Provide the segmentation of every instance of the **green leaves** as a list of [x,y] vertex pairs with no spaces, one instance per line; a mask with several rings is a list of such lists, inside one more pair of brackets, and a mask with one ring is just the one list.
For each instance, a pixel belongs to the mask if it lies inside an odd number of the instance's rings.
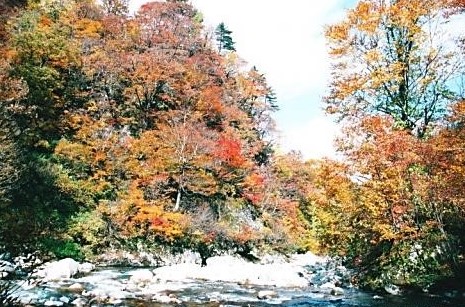
[[217,44],[218,46],[218,50],[220,53],[224,50],[231,51],[236,51],[235,46],[234,48],[235,43],[232,38],[231,33],[232,35],[232,31],[228,30],[224,23],[222,21],[216,28],[215,32]]

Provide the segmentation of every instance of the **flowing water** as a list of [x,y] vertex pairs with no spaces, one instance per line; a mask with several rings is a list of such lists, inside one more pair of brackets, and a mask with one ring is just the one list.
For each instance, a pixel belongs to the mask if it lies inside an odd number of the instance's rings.
[[[413,306],[431,307],[442,306],[465,306],[465,300],[443,296],[434,296],[426,294],[412,294],[401,296],[384,295],[379,296],[352,288],[346,288],[343,295],[338,296],[332,295],[328,291],[315,286],[304,288],[278,288],[249,285],[239,285],[235,283],[189,280],[171,282],[153,283],[140,287],[131,286],[128,273],[135,268],[106,268],[97,270],[86,276],[43,285],[29,289],[24,289],[18,294],[24,302],[30,301],[38,306],[73,306],[72,302],[79,298],[84,301],[86,306],[147,306],[151,307],[166,306],[278,306],[319,306],[323,307],[364,306],[384,306],[388,307]],[[271,290],[276,292],[278,297],[264,300],[257,299],[257,293],[263,290]],[[84,287],[84,292],[74,293],[69,291],[69,285],[78,283]],[[170,303],[163,303],[155,301],[154,294],[177,301]],[[94,300],[96,296],[107,297],[105,301]]]

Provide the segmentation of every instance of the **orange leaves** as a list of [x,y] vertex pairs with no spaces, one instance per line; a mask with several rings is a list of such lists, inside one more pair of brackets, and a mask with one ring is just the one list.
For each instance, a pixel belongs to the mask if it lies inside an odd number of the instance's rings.
[[130,184],[128,191],[121,194],[120,202],[116,211],[111,210],[111,208],[102,209],[106,211],[119,225],[128,236],[139,235],[144,235],[147,230],[152,235],[158,236],[167,241],[171,241],[182,235],[186,225],[186,220],[181,213],[166,212],[163,207],[145,199],[142,191],[138,186],[137,182],[135,181]]
[[223,108],[222,101],[222,89],[218,86],[210,86],[206,88],[200,93],[199,101],[199,105],[200,109],[205,111],[207,113],[211,112],[216,113],[221,113],[221,112]]
[[262,200],[263,200],[265,191],[265,185],[264,187],[265,182],[265,178],[260,174],[253,172],[244,180],[245,196],[251,203],[255,205],[259,205]]
[[229,136],[221,136],[218,141],[216,149],[215,154],[221,161],[232,167],[240,168],[246,161],[242,154],[242,147],[241,142],[233,137]]

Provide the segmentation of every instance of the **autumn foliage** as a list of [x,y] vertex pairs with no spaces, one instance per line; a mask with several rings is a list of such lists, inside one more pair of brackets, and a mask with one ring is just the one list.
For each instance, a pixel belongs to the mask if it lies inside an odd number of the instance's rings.
[[[1,222],[1,240],[22,247],[47,249],[63,257],[63,246],[73,246],[64,252],[74,257],[90,256],[108,248],[129,248],[139,241],[145,244],[197,249],[203,256],[233,249],[246,255],[254,247],[275,241],[286,247],[295,223],[297,204],[266,188],[275,181],[272,138],[273,127],[272,112],[276,109],[274,93],[263,75],[255,67],[249,68],[231,48],[217,51],[216,40],[205,33],[200,12],[185,1],[157,1],[145,3],[133,16],[128,15],[127,1],[32,1],[20,11],[9,10],[3,17],[1,54],[0,91],[1,164],[3,172],[0,178]],[[274,203],[271,211],[268,200]]]
[[248,257],[255,248],[289,251],[313,251],[339,257],[358,273],[353,280],[372,288],[381,288],[387,284],[428,286],[440,279],[462,272],[465,199],[463,195],[464,170],[465,110],[461,82],[464,72],[462,33],[447,33],[448,25],[463,12],[463,1],[359,1],[340,22],[328,26],[325,32],[332,63],[328,91],[323,100],[328,113],[336,115],[344,130],[336,142],[342,158],[337,161],[326,159],[305,161],[299,153],[276,154],[272,113],[277,109],[276,98],[264,75],[243,62],[235,51],[231,33],[224,24],[217,28],[216,39],[204,30],[201,14],[186,1],[157,1],[144,4],[133,16],[128,14],[127,1],[31,1],[23,7],[1,6],[0,53],[0,248],[6,246],[16,253],[26,248],[43,250],[59,257],[92,257],[108,249],[161,246],[177,252],[187,248],[197,251],[203,259],[228,250]]
[[[463,49],[454,43],[460,36],[445,32],[451,15],[451,1],[384,1],[371,0],[359,2],[341,22],[327,27],[326,35],[333,62],[329,93],[325,99],[328,113],[336,114],[344,127],[344,133],[338,141],[339,148],[345,157],[344,162],[328,162],[317,165],[317,179],[314,183],[316,193],[310,197],[315,211],[314,219],[322,248],[344,258],[350,266],[358,270],[360,283],[371,288],[380,288],[387,284],[428,286],[442,278],[461,273],[462,265],[459,260],[463,253],[463,204],[461,155],[462,115],[461,88],[456,83],[463,75]],[[461,6],[458,0],[454,5]]]

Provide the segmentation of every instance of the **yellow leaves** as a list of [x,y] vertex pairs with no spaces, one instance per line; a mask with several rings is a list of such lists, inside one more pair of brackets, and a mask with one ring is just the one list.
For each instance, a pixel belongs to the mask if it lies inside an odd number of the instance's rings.
[[75,25],[76,29],[76,37],[79,38],[99,38],[101,32],[103,28],[102,23],[98,21],[85,18],[81,19],[79,19]]
[[380,5],[375,1],[360,1],[357,5],[355,9],[349,11],[348,16],[348,23],[355,25],[356,29],[369,35],[375,34],[381,20],[382,9],[382,5]]
[[189,190],[197,192],[207,196],[212,196],[218,191],[219,185],[213,173],[205,171],[206,170],[202,169],[197,172],[195,176],[195,180],[189,180],[186,185]]
[[421,31],[421,29],[415,25],[417,21],[424,16],[430,15],[434,11],[438,9],[438,5],[440,1],[434,0],[402,0],[394,2],[388,9],[387,12],[395,24],[400,27],[406,27],[411,28],[413,33]]
[[76,143],[71,142],[63,138],[57,145],[55,149],[55,154],[63,156],[68,159],[76,161],[87,162],[91,159],[92,154],[90,148],[87,146],[82,144]]
[[373,49],[366,52],[364,56],[367,62],[379,63],[379,62],[382,58],[382,56],[380,51],[376,49]]
[[[337,90],[332,93],[331,98],[339,101],[347,99],[352,96],[353,96],[358,92],[364,89],[369,79],[359,74],[355,74],[348,76],[344,77],[339,80],[334,80],[333,85]],[[334,105],[331,107],[336,108]]]
[[346,22],[342,22],[337,24],[327,26],[325,29],[325,36],[330,43],[329,46],[329,53],[331,56],[338,57],[342,56],[348,53],[351,47],[351,42],[353,38],[351,37],[350,32],[350,24]]
[[[441,44],[448,44],[447,37],[443,40],[440,33],[442,18],[439,14],[439,5],[431,0],[395,1],[365,0],[359,2],[356,7],[348,12],[344,20],[326,28],[329,52],[335,59],[332,68],[332,78],[330,86],[330,94],[324,99],[329,105],[327,109],[329,113],[336,113],[347,119],[354,120],[359,116],[373,112],[383,112],[402,119],[406,126],[420,125],[424,119],[425,105],[428,113],[429,102],[432,98],[428,96],[438,80],[446,89],[448,82],[441,79],[445,71],[456,71],[460,64],[456,64],[449,58],[450,52],[444,52]],[[447,97],[440,97],[441,104],[446,104]],[[360,100],[365,102],[359,105]]]
[[344,41],[348,39],[349,37],[349,25],[346,21],[341,23],[327,26],[325,30],[325,36],[330,39],[333,40],[340,41]]

